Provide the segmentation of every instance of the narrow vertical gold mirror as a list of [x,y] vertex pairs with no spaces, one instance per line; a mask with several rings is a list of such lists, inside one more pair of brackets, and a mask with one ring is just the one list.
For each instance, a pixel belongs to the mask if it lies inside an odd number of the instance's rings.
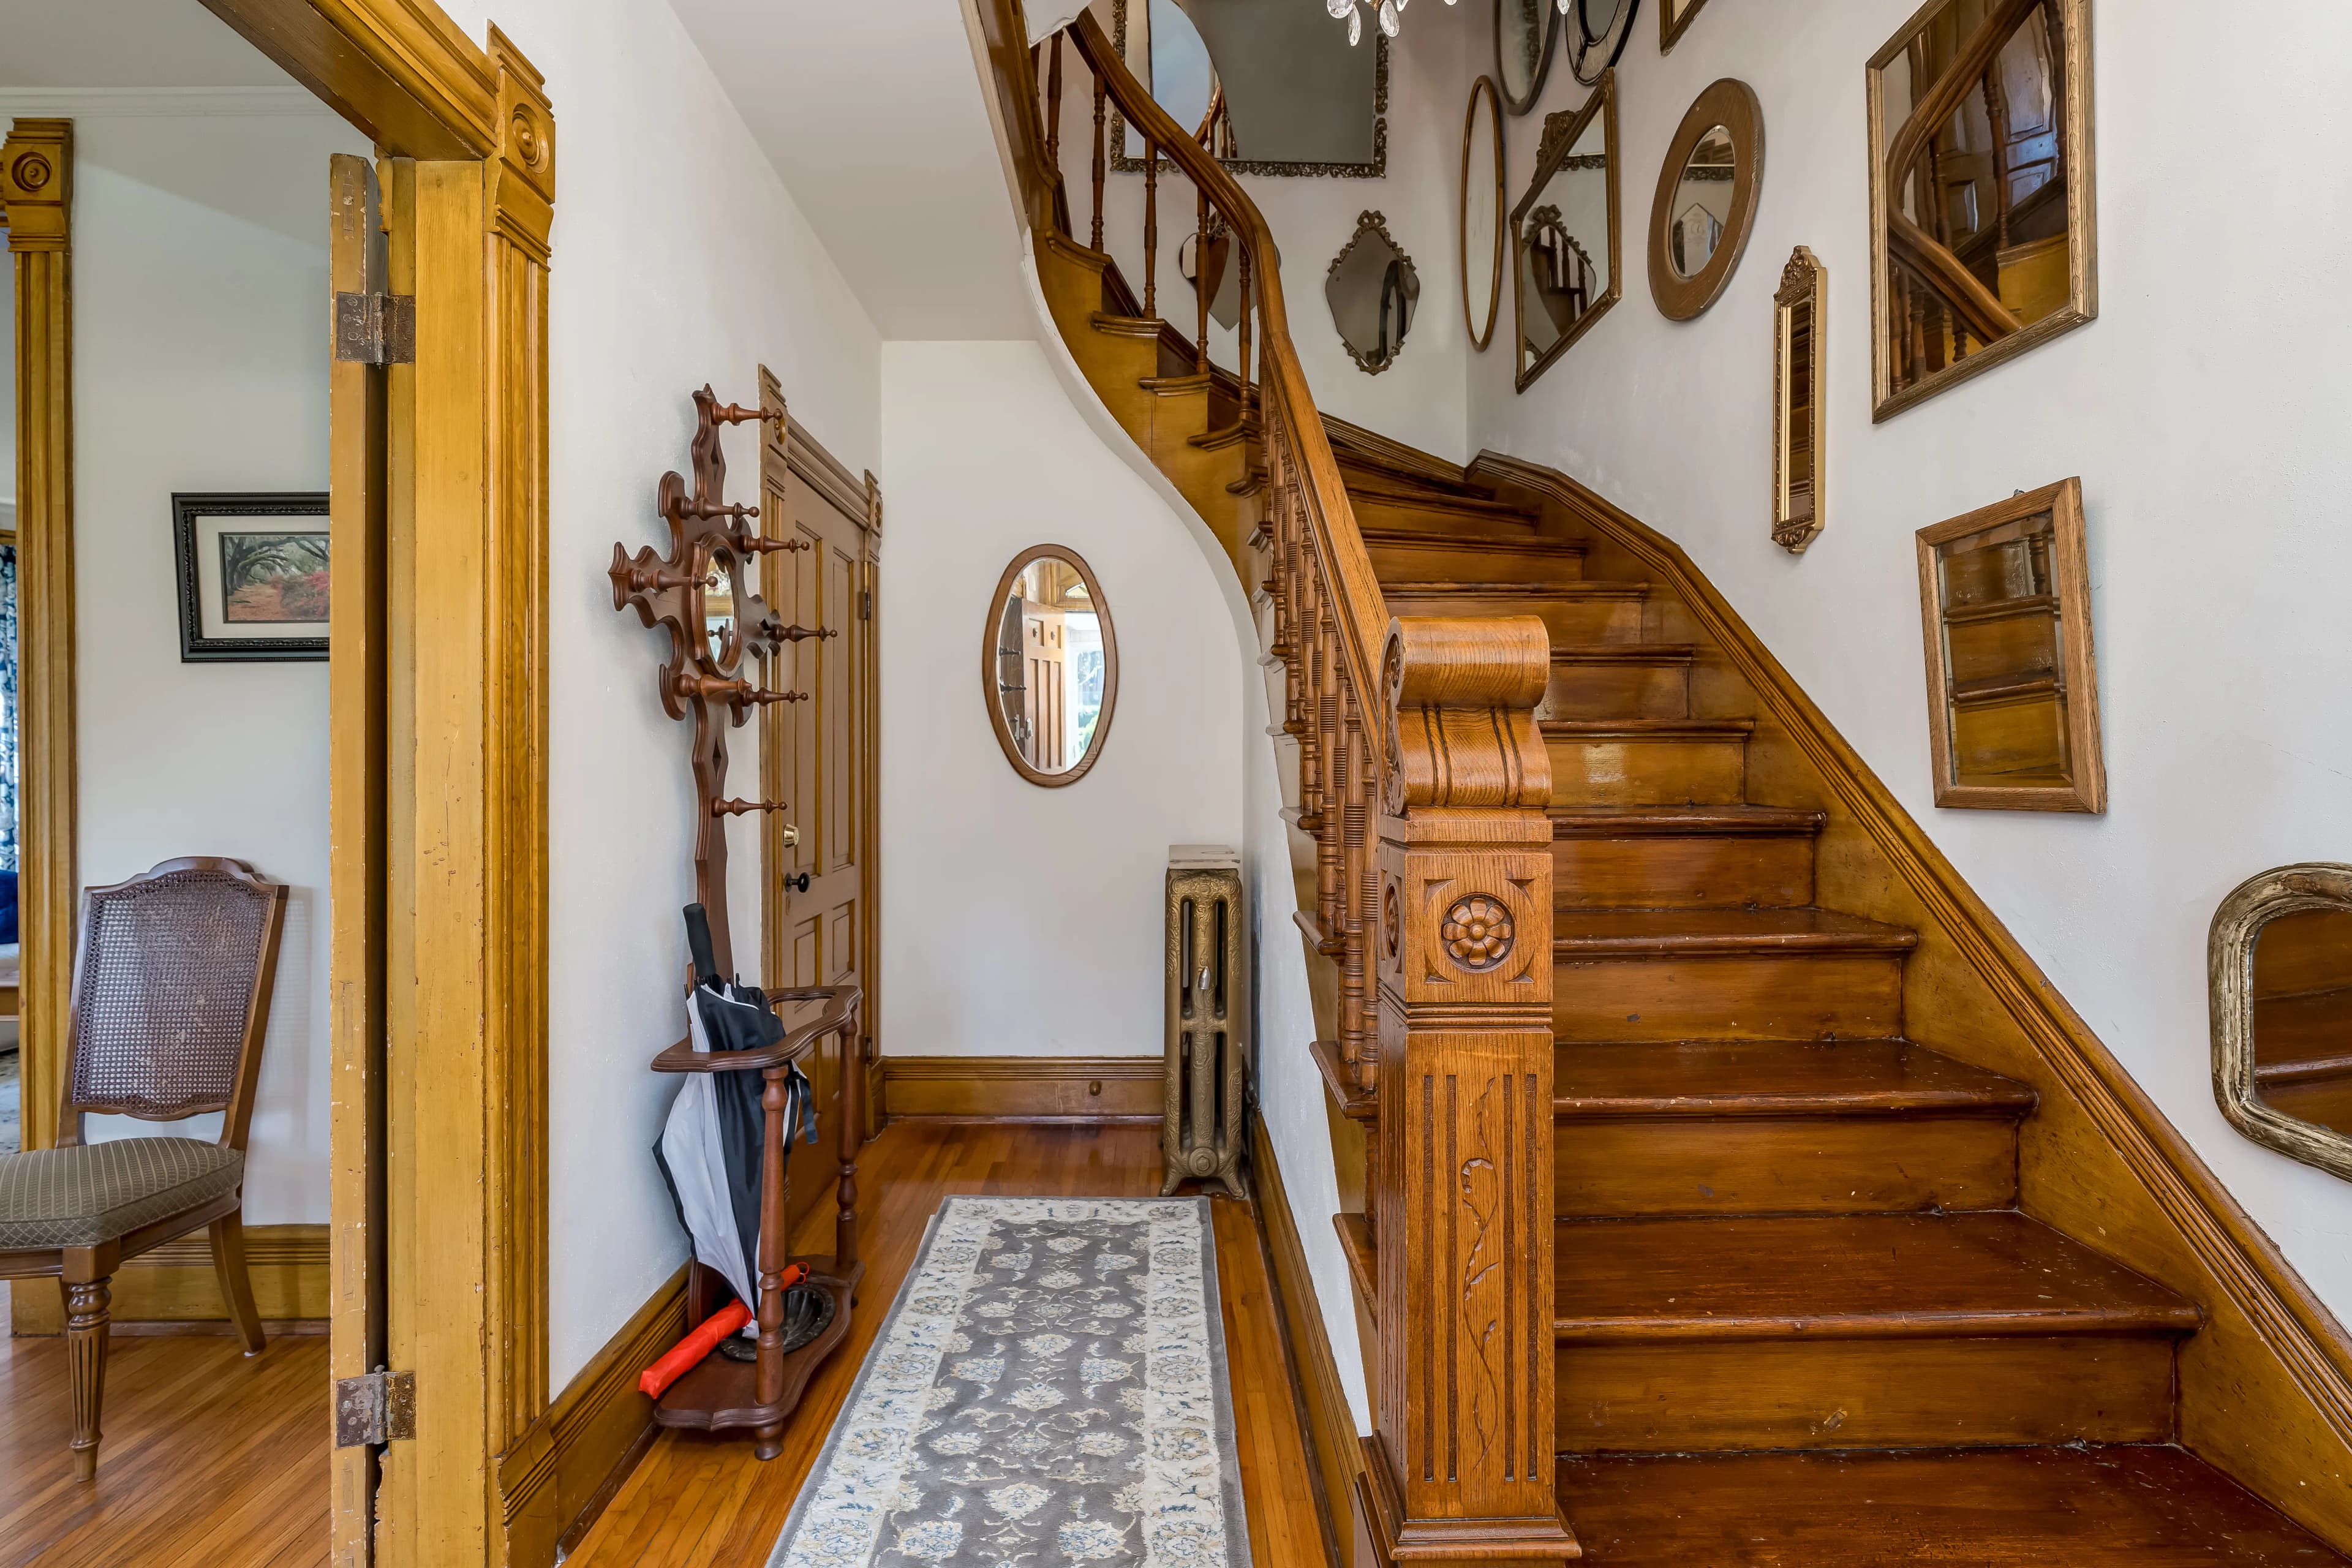
[[1014,770],[1032,784],[1053,788],[1074,783],[1090,769],[1101,752],[1111,721],[1118,689],[1117,647],[1107,603],[1090,568],[1074,551],[1042,544],[1018,555],[1001,578],[991,605],[984,641],[982,671],[988,713],[999,743]]
[[2352,865],[2309,863],[2270,870],[2242,884],[2223,901],[2213,921],[2209,956],[2216,1099],[2233,1125],[2257,1142],[2337,1175],[2352,1178]]
[[1918,531],[1917,545],[1927,663],[1930,732],[1937,806],[2100,813],[2105,805],[2080,479],[2071,479]]
[[1460,240],[1466,326],[1473,347],[1483,352],[1490,342],[1498,310],[1506,248],[1503,230],[1506,171],[1499,99],[1493,78],[1481,76],[1472,89],[1464,132]]
[[1622,295],[1620,201],[1616,140],[1614,73],[1611,70],[1580,110],[1549,115],[1530,185],[1511,215],[1511,233],[1518,369],[1516,385],[1522,392],[1576,342]]
[[1801,555],[1826,524],[1822,492],[1825,440],[1822,384],[1826,322],[1826,268],[1806,247],[1793,250],[1775,301],[1775,395],[1771,531],[1775,543]]

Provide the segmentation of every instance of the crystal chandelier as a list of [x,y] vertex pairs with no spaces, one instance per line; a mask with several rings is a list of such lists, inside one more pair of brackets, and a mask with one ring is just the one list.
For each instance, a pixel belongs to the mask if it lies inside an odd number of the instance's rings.
[[[1383,35],[1391,37],[1398,36],[1401,26],[1401,14],[1410,0],[1326,0],[1327,9],[1334,18],[1345,18],[1349,26],[1349,41],[1351,46],[1360,43],[1363,35],[1362,12],[1369,9],[1375,13],[1379,28]],[[1444,0],[1449,6],[1457,0]],[[1561,0],[1562,9],[1566,9],[1565,0]]]

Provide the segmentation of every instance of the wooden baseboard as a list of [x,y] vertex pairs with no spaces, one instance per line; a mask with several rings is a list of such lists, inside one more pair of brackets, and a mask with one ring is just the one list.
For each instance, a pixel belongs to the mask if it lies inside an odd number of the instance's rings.
[[[215,1278],[207,1233],[200,1231],[168,1243],[126,1263],[111,1282],[113,1321],[134,1333],[156,1325],[198,1332],[211,1323],[226,1331],[227,1317]],[[325,1225],[247,1226],[245,1237],[248,1270],[259,1314],[276,1333],[310,1331],[329,1315],[329,1230]],[[16,1333],[55,1334],[64,1331],[60,1289],[51,1280],[23,1279],[13,1282]]]
[[1312,1463],[1318,1479],[1318,1508],[1323,1521],[1327,1552],[1336,1568],[1372,1568],[1371,1562],[1359,1553],[1353,1510],[1361,1462],[1360,1443],[1340,1380],[1335,1356],[1275,1151],[1262,1117],[1251,1110],[1249,1134],[1256,1212],[1268,1252],[1286,1344],[1297,1376]]
[[880,1063],[885,1115],[947,1120],[1005,1120],[1082,1123],[1158,1121],[1161,1116],[1164,1090],[1163,1058],[1157,1056],[1106,1058],[885,1057]]
[[562,1391],[528,1434],[499,1462],[499,1481],[507,1527],[509,1568],[549,1568],[585,1534],[655,1434],[651,1402],[635,1387],[640,1373],[673,1346],[685,1331],[686,1268],[681,1267],[636,1312]]
[[1604,563],[1672,593],[1687,622],[1676,634],[1704,646],[1693,690],[1708,687],[1710,669],[1735,676],[1757,704],[1748,763],[1751,799],[1818,805],[1829,816],[1818,874],[1821,903],[1918,931],[1921,942],[1906,968],[1906,1013],[1923,1021],[1922,1044],[2030,1084],[2042,1097],[2020,1147],[2023,1209],[2199,1302],[2208,1321],[2179,1355],[2179,1436],[2187,1446],[2340,1550],[2352,1549],[2352,1338],[1930,839],[1679,546],[1557,470],[1486,452],[1465,475],[1545,509],[1547,521],[1593,537],[1588,576]]

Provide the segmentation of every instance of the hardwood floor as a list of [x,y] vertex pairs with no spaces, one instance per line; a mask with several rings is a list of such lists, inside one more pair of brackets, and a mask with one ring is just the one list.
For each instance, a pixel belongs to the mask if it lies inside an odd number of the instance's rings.
[[[328,1562],[329,1453],[327,1341],[322,1336],[272,1336],[263,1355],[247,1361],[228,1335],[115,1335],[111,1342],[98,1479],[89,1485],[75,1481],[67,1444],[70,1425],[64,1341],[58,1338],[11,1338],[0,1332],[0,1568],[81,1568],[135,1563],[141,1568],[299,1568]],[[0,1322],[5,1321],[6,1285],[0,1283]]]
[[[868,1269],[848,1344],[816,1377],[775,1461],[758,1462],[749,1443],[667,1431],[656,1440],[570,1559],[572,1568],[757,1568],[765,1561],[916,1251],[927,1222],[943,1197],[955,1194],[1156,1196],[1161,1172],[1157,1128],[973,1124],[929,1126],[901,1121],[867,1146],[859,1162]],[[1214,1205],[1217,1260],[1253,1560],[1270,1568],[1307,1568],[1326,1562],[1306,1448],[1257,1230],[1247,1206],[1221,1198]],[[830,1249],[828,1205],[804,1221],[803,1247]]]

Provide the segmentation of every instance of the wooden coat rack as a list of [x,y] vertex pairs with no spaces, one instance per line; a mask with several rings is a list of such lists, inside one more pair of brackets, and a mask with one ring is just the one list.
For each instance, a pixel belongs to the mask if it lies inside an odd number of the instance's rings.
[[[751,563],[766,553],[809,549],[805,541],[770,538],[758,530],[759,508],[726,502],[721,426],[783,419],[782,411],[719,404],[709,384],[693,395],[698,424],[691,447],[693,486],[674,470],[658,482],[656,506],[670,530],[667,554],[645,546],[633,557],[617,542],[609,572],[616,612],[635,608],[645,626],[669,633],[669,653],[658,671],[659,698],[671,718],[693,722],[697,895],[707,914],[718,971],[735,973],[727,899],[728,820],[745,813],[784,810],[787,803],[727,798],[728,734],[765,704],[804,701],[807,693],[769,688],[754,678],[762,665],[772,670],[786,645],[838,635],[835,630],[784,624],[752,588]],[[673,1384],[656,1405],[656,1421],[664,1426],[709,1431],[751,1429],[761,1459],[781,1454],[782,1427],[817,1367],[845,1341],[863,1267],[856,1246],[856,1161],[863,1123],[858,1072],[845,1073],[838,1118],[838,1210],[835,1255],[789,1258],[786,1226],[784,1082],[794,1064],[822,1040],[838,1034],[847,1053],[857,1037],[863,994],[856,984],[791,989],[771,994],[770,1004],[814,1009],[773,1046],[751,1051],[698,1052],[682,1039],[653,1058],[660,1073],[761,1071],[764,1079],[757,1355],[748,1363],[714,1354]],[[790,1351],[783,1349],[783,1272],[793,1260],[809,1266],[809,1287],[832,1296],[834,1317],[811,1342]],[[715,1270],[689,1265],[688,1327],[725,1303],[730,1293]],[[724,587],[730,615],[713,626],[711,595]]]

